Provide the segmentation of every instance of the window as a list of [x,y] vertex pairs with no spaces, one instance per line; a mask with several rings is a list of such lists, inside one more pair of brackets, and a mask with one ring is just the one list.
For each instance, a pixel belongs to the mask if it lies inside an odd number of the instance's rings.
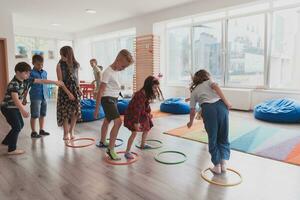
[[[97,60],[99,65],[103,66],[105,68],[112,64],[116,57],[118,53],[121,49],[125,49],[129,50],[132,54],[133,56],[134,50],[134,36],[122,36],[124,37],[108,38],[102,40],[96,41],[92,43],[93,55]],[[121,73],[119,79],[120,83],[125,90],[131,90],[132,92],[133,86],[133,82],[134,66],[131,66],[120,72]]]
[[300,17],[299,8],[297,9],[289,9],[287,10],[274,12],[273,19],[272,44],[270,63],[270,87],[277,88],[300,89],[300,78],[299,80],[300,72]]
[[200,69],[205,69],[209,71],[215,81],[222,85],[223,85],[223,80],[222,57],[221,53],[222,49],[222,22],[216,22],[212,23],[198,25],[193,27],[193,74]]
[[264,85],[264,46],[265,20],[264,22],[265,16],[263,14],[259,15],[251,16],[239,18],[229,20],[228,25],[228,81],[228,85],[235,86],[253,87],[260,86]]
[[190,80],[191,68],[191,47],[190,43],[191,39],[190,33],[191,31],[190,27],[181,27],[179,28],[173,28],[168,30],[167,35],[168,39],[167,44],[167,62],[169,67],[168,70],[168,81],[172,82],[176,82],[186,80]]

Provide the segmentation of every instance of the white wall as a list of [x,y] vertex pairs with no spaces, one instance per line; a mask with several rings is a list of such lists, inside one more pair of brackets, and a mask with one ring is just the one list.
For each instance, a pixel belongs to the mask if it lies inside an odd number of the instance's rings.
[[6,38],[7,40],[8,61],[8,66],[9,70],[8,71],[9,75],[9,79],[11,79],[13,77],[14,71],[14,56],[15,52],[14,47],[14,40],[13,31],[14,33],[13,26],[13,21],[12,14],[9,12],[0,8],[0,38]]

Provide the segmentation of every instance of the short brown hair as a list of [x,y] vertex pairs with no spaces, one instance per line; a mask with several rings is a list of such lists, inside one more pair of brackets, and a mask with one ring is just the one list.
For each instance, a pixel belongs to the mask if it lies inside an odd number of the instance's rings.
[[121,56],[123,57],[128,61],[129,65],[133,64],[134,62],[134,60],[132,55],[127,49],[123,49],[118,53],[117,58],[117,59],[121,57]]
[[21,62],[17,63],[14,70],[16,71],[14,72],[27,72],[31,71],[31,68],[29,64],[25,62]]
[[34,56],[33,54],[32,60],[32,64],[36,63],[37,62],[44,62],[44,60],[43,56],[36,54]]
[[93,58],[89,60],[91,61],[89,62],[96,62],[97,65],[97,60],[94,58]]

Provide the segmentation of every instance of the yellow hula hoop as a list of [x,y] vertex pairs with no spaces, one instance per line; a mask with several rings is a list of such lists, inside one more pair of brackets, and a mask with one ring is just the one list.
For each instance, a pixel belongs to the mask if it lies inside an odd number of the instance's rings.
[[220,186],[227,187],[235,186],[241,184],[243,180],[242,177],[242,175],[240,173],[233,169],[229,168],[227,168],[227,170],[233,172],[239,176],[240,178],[240,180],[234,183],[231,183],[227,184],[221,183],[214,181],[213,181],[209,179],[204,175],[206,171],[210,170],[210,168],[208,168],[204,170],[201,173],[201,177],[206,181],[209,183]]
[[[65,141],[65,145],[72,148],[82,148],[90,146],[94,144],[95,144],[95,139],[91,138],[83,137],[85,138],[77,138]],[[70,143],[75,142],[77,141],[90,141],[89,143],[82,145],[74,145]]]

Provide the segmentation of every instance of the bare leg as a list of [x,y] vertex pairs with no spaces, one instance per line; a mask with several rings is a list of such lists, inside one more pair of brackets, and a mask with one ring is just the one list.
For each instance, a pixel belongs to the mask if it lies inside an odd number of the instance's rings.
[[35,126],[36,122],[36,119],[35,118],[31,118],[30,121],[31,128],[32,132],[36,132],[36,124]]
[[101,141],[104,145],[105,143],[106,137],[108,130],[108,128],[110,121],[109,121],[105,118],[102,125],[101,130],[101,134],[100,143]]
[[109,149],[114,149],[115,145],[115,142],[117,138],[118,132],[122,124],[122,121],[120,117],[114,120],[114,125],[110,133],[110,136]]
[[78,115],[74,113],[73,112],[71,119],[69,130],[70,135],[70,139],[74,139],[74,129],[77,121]]
[[63,123],[64,135],[63,140],[69,140],[70,139],[69,136],[69,126],[68,119],[64,119]]
[[40,117],[39,120],[39,124],[40,130],[44,130],[44,117]]
[[129,153],[133,142],[137,134],[137,132],[132,132],[132,133],[128,140],[126,152]]
[[144,132],[143,131],[141,143],[141,147],[143,150],[145,143],[148,133],[148,131]]

